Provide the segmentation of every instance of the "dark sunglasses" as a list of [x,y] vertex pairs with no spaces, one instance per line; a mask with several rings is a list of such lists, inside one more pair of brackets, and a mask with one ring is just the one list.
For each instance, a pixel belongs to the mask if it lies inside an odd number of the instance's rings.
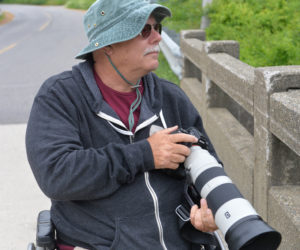
[[150,36],[152,28],[157,32],[160,34],[161,34],[162,29],[162,25],[159,23],[153,25],[149,24],[146,24],[140,34],[143,38],[148,38]]

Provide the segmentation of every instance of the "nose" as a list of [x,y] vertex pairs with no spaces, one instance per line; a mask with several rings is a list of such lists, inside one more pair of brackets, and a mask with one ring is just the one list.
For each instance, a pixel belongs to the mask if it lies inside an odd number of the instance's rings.
[[157,31],[153,29],[152,28],[151,33],[149,38],[149,42],[152,43],[159,43],[162,39],[161,34]]

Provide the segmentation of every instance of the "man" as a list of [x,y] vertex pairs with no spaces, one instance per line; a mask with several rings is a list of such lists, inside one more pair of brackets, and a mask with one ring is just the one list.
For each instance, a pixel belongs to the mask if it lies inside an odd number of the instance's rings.
[[[205,134],[199,114],[179,87],[156,76],[151,71],[157,68],[161,27],[160,23],[164,17],[172,15],[167,7],[138,0],[97,0],[85,14],[84,23],[89,43],[76,57],[85,60],[70,71],[51,77],[43,84],[34,101],[28,124],[26,139],[28,159],[39,186],[52,201],[51,216],[58,233],[58,242],[63,250],[65,245],[82,247],[88,249],[191,249],[191,244],[180,235],[174,210],[182,201],[183,189],[186,179],[180,165],[191,152],[182,142],[195,142],[196,138],[190,135],[175,132],[178,127],[186,128],[195,126]],[[202,208],[195,206],[191,209],[191,221],[199,230],[211,231],[216,229],[211,211],[207,208],[206,200],[201,200]],[[215,155],[212,144],[209,151]]]

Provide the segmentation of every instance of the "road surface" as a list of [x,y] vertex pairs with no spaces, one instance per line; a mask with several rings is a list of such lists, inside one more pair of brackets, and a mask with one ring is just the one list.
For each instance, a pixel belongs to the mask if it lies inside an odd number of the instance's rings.
[[82,21],[84,12],[66,9],[62,7],[51,7],[16,5],[0,5],[0,8],[13,14],[15,18],[11,22],[0,26],[0,158],[0,250],[21,250],[26,249],[29,242],[35,240],[37,211],[50,208],[50,202],[42,193],[36,183],[27,162],[24,139],[25,137],[26,125],[33,99],[42,82],[51,75],[70,69],[75,64],[79,62],[73,58],[87,43],[83,28]]
[[4,124],[27,123],[28,117],[34,96],[43,81],[51,75],[59,73],[65,70],[69,70],[72,66],[80,61],[73,58],[87,43],[82,23],[83,11],[68,10],[63,7],[49,7],[37,6],[15,5],[0,5],[0,9],[12,13],[15,17],[10,23],[0,26],[0,124]]

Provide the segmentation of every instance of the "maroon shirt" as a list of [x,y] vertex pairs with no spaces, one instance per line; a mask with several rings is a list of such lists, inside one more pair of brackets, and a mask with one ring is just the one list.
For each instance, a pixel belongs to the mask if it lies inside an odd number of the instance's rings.
[[[120,92],[113,89],[103,83],[101,79],[97,74],[94,70],[94,76],[97,84],[100,90],[104,100],[109,104],[118,115],[121,120],[126,126],[128,128],[129,128],[129,124],[128,119],[130,107],[137,97],[135,89],[134,88],[132,92]],[[133,112],[134,118],[134,125],[132,131],[133,132],[134,132],[139,118],[140,112],[140,106]],[[143,95],[144,88],[142,80],[140,82],[139,92],[140,90],[141,95]]]

